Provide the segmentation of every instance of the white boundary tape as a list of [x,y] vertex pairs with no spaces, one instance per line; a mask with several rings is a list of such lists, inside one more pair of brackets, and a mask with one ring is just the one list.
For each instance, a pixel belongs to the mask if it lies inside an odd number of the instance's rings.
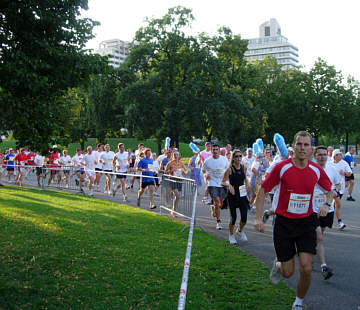
[[191,220],[189,233],[188,240],[186,255],[184,265],[183,273],[178,304],[178,310],[182,310],[185,309],[186,299],[187,289],[188,279],[190,267],[190,261],[192,245],[193,229],[194,231],[195,222],[196,206],[197,188],[195,191],[194,198],[192,216]]

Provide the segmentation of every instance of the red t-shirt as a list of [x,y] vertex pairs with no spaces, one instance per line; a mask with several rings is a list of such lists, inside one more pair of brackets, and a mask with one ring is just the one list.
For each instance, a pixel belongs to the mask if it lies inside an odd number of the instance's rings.
[[326,192],[331,190],[332,183],[323,169],[323,168],[309,160],[307,167],[300,169],[294,165],[291,158],[278,163],[262,183],[261,186],[269,193],[276,185],[280,185],[274,196],[273,204],[273,208],[276,214],[293,219],[303,218],[309,216],[313,213],[312,199],[315,185],[317,184]]
[[27,164],[31,166],[34,165],[34,160],[35,156],[34,153],[31,152],[25,156],[27,156]]
[[16,165],[20,165],[23,169],[24,167],[24,166],[27,160],[27,155],[21,153],[17,153],[14,159],[16,163]]
[[48,157],[48,166],[52,167],[56,167],[60,165],[58,163],[59,157],[60,159],[59,153],[55,153],[51,152],[51,153]]

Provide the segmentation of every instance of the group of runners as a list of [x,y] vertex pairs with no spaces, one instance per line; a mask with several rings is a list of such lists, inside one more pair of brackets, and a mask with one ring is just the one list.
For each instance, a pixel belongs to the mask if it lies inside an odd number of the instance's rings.
[[[84,153],[80,148],[72,158],[65,149],[61,155],[55,145],[46,158],[39,153],[34,153],[26,149],[19,149],[16,154],[11,148],[0,154],[0,180],[6,169],[8,181],[15,174],[17,182],[20,186],[27,167],[35,168],[38,179],[44,174],[44,167],[50,170],[48,184],[54,179],[60,182],[61,172],[67,183],[71,167],[75,167],[75,172],[81,191],[86,176],[89,183],[89,194],[93,196],[93,189],[99,189],[100,179],[104,173],[106,180],[104,190],[106,194],[115,195],[118,189],[122,191],[123,201],[127,201],[126,190],[133,188],[135,180],[139,181],[137,200],[138,207],[145,189],[149,191],[149,209],[155,209],[154,196],[159,185],[158,177],[161,172],[178,179],[188,172],[199,188],[204,182],[206,187],[203,201],[211,205],[212,214],[216,219],[216,229],[222,230],[221,212],[225,204],[229,211],[229,243],[237,244],[237,236],[243,241],[248,241],[244,231],[247,221],[248,211],[253,207],[256,211],[254,228],[260,232],[264,232],[266,220],[273,215],[273,239],[276,255],[270,275],[272,283],[277,284],[283,278],[290,278],[295,272],[295,255],[298,255],[300,276],[296,291],[296,297],[292,309],[303,309],[303,301],[311,282],[313,256],[317,253],[322,273],[325,281],[335,273],[326,263],[323,238],[326,228],[332,228],[335,212],[339,229],[343,230],[346,226],[341,217],[341,198],[348,189],[347,201],[353,201],[354,175],[352,171],[356,164],[354,160],[354,148],[350,147],[349,152],[343,156],[341,150],[323,146],[311,147],[312,137],[307,131],[299,131],[294,138],[293,145],[274,156],[272,148],[264,148],[256,151],[249,147],[244,153],[237,149],[232,150],[231,144],[221,148],[217,143],[206,142],[204,151],[194,151],[194,155],[189,162],[189,169],[185,166],[177,149],[163,149],[160,157],[140,143],[136,151],[125,151],[124,143],[119,143],[116,152],[110,151],[110,146],[98,144],[94,152],[90,145]],[[166,196],[174,195],[172,209],[176,210],[181,190],[181,182],[168,182],[161,185],[166,187]],[[270,199],[272,204],[269,210],[264,210],[265,199]],[[240,219],[236,228],[237,209],[239,209]],[[127,175],[131,177],[130,185],[126,183]]]
[[[207,191],[211,197],[217,229],[222,229],[220,211],[226,203],[230,213],[229,232],[229,241],[232,245],[237,243],[235,236],[239,236],[240,240],[247,241],[244,230],[247,220],[247,213],[253,203],[256,212],[254,228],[263,233],[269,216],[274,215],[273,226],[273,239],[276,255],[270,275],[270,279],[273,284],[278,284],[281,279],[291,277],[295,270],[295,255],[298,254],[300,276],[292,309],[304,309],[303,301],[311,282],[313,256],[317,253],[323,277],[326,280],[333,276],[333,271],[326,263],[323,236],[326,228],[332,228],[335,213],[338,223],[338,227],[341,231],[346,227],[341,217],[341,199],[347,188],[348,192],[347,201],[356,201],[352,196],[354,184],[354,175],[352,171],[356,164],[354,160],[354,148],[350,147],[349,151],[344,157],[340,150],[324,146],[311,147],[312,137],[307,131],[299,131],[294,138],[293,145],[287,148],[284,155],[280,152],[274,158],[272,149],[268,148],[258,151],[254,154],[252,148],[248,148],[244,154],[238,149],[231,151],[230,160],[220,154],[220,148],[217,144],[205,145],[206,149],[199,153],[199,163],[203,161],[202,170],[207,187]],[[266,198],[271,200],[272,206],[269,210],[263,210]],[[240,212],[240,223],[235,228],[237,208]],[[204,154],[207,158],[203,162]]]
[[[178,205],[182,188],[178,181],[170,182],[170,178],[176,179],[189,172],[181,158],[180,154],[176,148],[163,149],[160,157],[149,148],[146,148],[143,143],[138,144],[138,150],[126,149],[123,143],[119,143],[115,152],[111,148],[109,144],[103,145],[99,143],[94,151],[91,145],[85,151],[78,149],[72,158],[66,149],[60,152],[55,144],[46,156],[42,156],[39,152],[34,153],[26,148],[22,148],[16,151],[10,148],[5,150],[4,154],[0,153],[0,186],[2,176],[7,172],[7,180],[21,186],[23,178],[30,173],[36,173],[39,187],[46,177],[48,177],[47,184],[65,182],[65,188],[69,188],[70,177],[75,176],[75,181],[81,192],[84,192],[84,184],[88,182],[88,195],[93,196],[95,191],[101,191],[100,182],[103,174],[105,178],[104,194],[115,196],[118,190],[121,190],[123,201],[128,201],[126,191],[134,188],[134,183],[138,180],[139,186],[136,205],[140,205],[142,195],[145,191],[149,191],[150,209],[155,209],[154,198],[160,185],[159,174],[165,174],[169,176],[168,180],[162,184],[166,189],[167,202],[172,197],[172,208],[175,212]],[[127,178],[131,179],[127,185]]]

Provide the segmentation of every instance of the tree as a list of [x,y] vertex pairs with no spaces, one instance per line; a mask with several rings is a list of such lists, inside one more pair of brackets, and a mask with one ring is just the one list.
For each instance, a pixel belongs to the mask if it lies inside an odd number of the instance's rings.
[[0,5],[0,132],[12,131],[19,144],[29,146],[35,149],[46,150],[55,136],[59,136],[58,120],[56,112],[56,99],[64,94],[68,88],[77,86],[86,80],[91,72],[97,72],[104,67],[105,63],[100,56],[91,55],[84,50],[85,44],[92,36],[92,29],[97,23],[89,19],[79,19],[80,9],[87,9],[87,0],[19,1],[3,0]]

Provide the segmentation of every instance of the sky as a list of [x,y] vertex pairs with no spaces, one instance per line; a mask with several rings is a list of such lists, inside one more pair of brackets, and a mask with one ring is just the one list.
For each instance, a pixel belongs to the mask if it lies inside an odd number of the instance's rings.
[[132,41],[135,33],[140,27],[145,25],[144,18],[159,18],[166,14],[169,8],[180,5],[192,9],[195,20],[192,24],[191,33],[196,34],[202,32],[214,34],[219,27],[226,26],[230,28],[234,34],[240,34],[242,38],[247,39],[259,37],[259,26],[264,22],[274,18],[279,22],[283,36],[287,37],[289,42],[299,48],[299,63],[306,72],[313,66],[317,58],[321,58],[341,72],[345,78],[350,75],[360,81],[360,38],[359,34],[360,28],[360,0],[304,0],[300,1],[286,0],[249,0],[245,1],[237,0],[191,0],[135,0],[131,1],[111,0],[89,0],[89,9],[82,12],[82,17],[87,17],[100,22],[102,24],[94,29],[95,38],[88,42],[87,47],[95,50],[102,40],[117,39]]

